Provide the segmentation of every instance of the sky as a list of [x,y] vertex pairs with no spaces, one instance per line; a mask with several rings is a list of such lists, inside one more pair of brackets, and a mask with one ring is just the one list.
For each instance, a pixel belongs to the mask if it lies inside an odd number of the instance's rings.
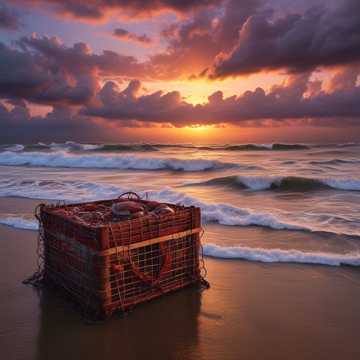
[[25,143],[60,141],[105,142],[190,142],[194,143],[347,142],[360,141],[360,4],[359,0],[298,0],[133,0],[0,0],[0,143]]

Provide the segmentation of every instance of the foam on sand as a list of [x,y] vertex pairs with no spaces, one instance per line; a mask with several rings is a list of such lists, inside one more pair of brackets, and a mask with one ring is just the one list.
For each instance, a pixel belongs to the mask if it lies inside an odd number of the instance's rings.
[[29,217],[23,216],[16,214],[18,215],[2,215],[0,218],[0,224],[12,227],[19,229],[32,230],[38,230],[38,222],[34,219],[30,219]]

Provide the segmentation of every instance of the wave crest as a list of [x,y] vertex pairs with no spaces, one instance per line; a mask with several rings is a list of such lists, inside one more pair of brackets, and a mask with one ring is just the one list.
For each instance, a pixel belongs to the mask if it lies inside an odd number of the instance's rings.
[[132,155],[112,155],[112,156],[97,154],[71,154],[64,151],[50,152],[24,152],[20,153],[16,152],[5,151],[0,154],[0,165],[17,166],[63,167],[68,168],[108,168],[126,170],[161,170],[184,171],[196,171],[219,170],[231,167],[237,167],[238,165],[231,163],[227,163],[214,160],[198,159],[157,158],[155,157],[140,157]]
[[360,179],[352,178],[345,179],[331,178],[312,178],[293,176],[228,176],[226,177],[219,177],[201,182],[192,182],[184,184],[184,186],[194,185],[192,186],[202,185],[209,186],[216,185],[240,188],[243,189],[249,189],[254,191],[267,190],[299,191],[303,192],[308,191],[326,189],[330,189],[354,191],[360,191]]
[[[203,246],[204,255],[210,257],[221,259],[234,259],[251,261],[269,263],[287,263],[314,264],[332,266],[339,266],[343,265],[354,266],[360,266],[360,253],[356,252],[353,253],[341,254],[318,252],[307,252],[291,249],[287,250],[281,249],[271,249],[243,246],[221,246],[216,244],[206,243]],[[19,229],[31,230],[35,231],[38,230],[38,223],[35,219],[24,216],[14,215],[9,215],[4,217],[0,218],[0,224]]]
[[[300,212],[296,216],[291,212],[268,210],[262,211],[244,208],[222,203],[209,203],[170,188],[160,190],[140,191],[140,196],[163,202],[176,203],[188,206],[197,206],[201,208],[202,214],[202,222],[207,223],[216,223],[227,226],[258,226],[280,230],[293,230],[311,232],[322,232],[353,236],[360,236],[358,223],[350,219],[335,217],[331,214],[323,214],[317,216]],[[89,201],[115,198],[122,193],[131,190],[128,188],[124,188],[106,183],[97,183],[61,180],[53,181],[26,180],[20,181],[13,178],[0,181],[0,197],[6,197],[10,196],[28,198],[48,200],[63,200],[69,202]]]
[[20,151],[42,151],[57,150],[61,149],[71,151],[88,151],[111,152],[133,152],[154,151],[158,151],[162,149],[173,148],[212,151],[272,151],[295,150],[306,150],[311,148],[311,146],[302,144],[285,144],[281,143],[267,144],[253,144],[217,145],[201,146],[189,144],[124,144],[120,143],[116,144],[89,144],[79,143],[71,141],[68,141],[63,143],[53,143],[47,144],[43,143],[31,144],[13,144],[3,148],[5,150],[17,152]]
[[270,263],[290,263],[311,264],[315,264],[333,266],[339,266],[343,265],[354,266],[360,266],[360,253],[356,252],[354,253],[340,254],[317,252],[305,252],[298,250],[267,249],[263,248],[256,248],[241,246],[224,247],[214,244],[204,244],[204,255],[217,258],[226,259],[241,259],[251,261]]

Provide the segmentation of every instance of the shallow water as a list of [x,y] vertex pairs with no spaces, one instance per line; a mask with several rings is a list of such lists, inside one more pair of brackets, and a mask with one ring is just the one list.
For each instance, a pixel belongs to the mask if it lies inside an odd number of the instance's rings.
[[[360,346],[356,338],[360,330],[360,314],[358,303],[360,292],[359,270],[360,262],[360,149],[358,145],[299,146],[221,147],[118,145],[114,146],[68,143],[67,144],[5,145],[0,148],[0,316],[1,320],[0,339],[1,358],[9,360],[80,359],[124,358],[185,359],[357,359],[360,355]],[[83,323],[79,314],[55,292],[46,290],[39,293],[20,282],[36,270],[36,223],[32,210],[41,201],[82,201],[116,197],[129,189],[154,199],[202,207],[202,220],[206,231],[203,240],[210,290],[201,293],[192,287],[141,306],[124,318],[114,318],[105,323],[90,326]]]
[[[360,146],[356,144],[323,145],[283,144],[202,146],[180,145],[123,145],[79,144],[70,142],[63,144],[3,145],[0,149],[0,196],[49,200],[81,201],[115,197],[128,190],[136,191],[152,199],[202,207],[202,220],[209,233],[206,238],[205,254],[221,258],[232,258],[268,262],[298,262],[334,265],[348,264],[356,266],[360,265],[359,237],[360,231]],[[1,207],[0,224],[34,230],[37,226],[30,211]],[[269,230],[276,230],[276,236],[264,236],[251,243],[244,236],[242,229],[254,226]],[[215,225],[219,235],[210,235]],[[303,240],[294,241],[294,237]]]

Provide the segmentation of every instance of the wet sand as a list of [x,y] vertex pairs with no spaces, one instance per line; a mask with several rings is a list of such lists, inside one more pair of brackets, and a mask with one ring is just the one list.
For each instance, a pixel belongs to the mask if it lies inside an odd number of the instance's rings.
[[35,270],[36,233],[0,226],[1,251],[0,256],[0,344],[1,358],[7,360],[38,359],[101,359],[108,358],[137,359],[302,359],[357,359],[360,355],[360,346],[358,335],[360,331],[360,272],[357,268],[315,266],[288,264],[265,264],[242,261],[206,260],[211,289],[201,293],[195,289],[187,289],[141,306],[123,318],[114,318],[107,322],[88,326],[68,303],[50,291],[38,292],[31,287],[24,285],[20,282]]

